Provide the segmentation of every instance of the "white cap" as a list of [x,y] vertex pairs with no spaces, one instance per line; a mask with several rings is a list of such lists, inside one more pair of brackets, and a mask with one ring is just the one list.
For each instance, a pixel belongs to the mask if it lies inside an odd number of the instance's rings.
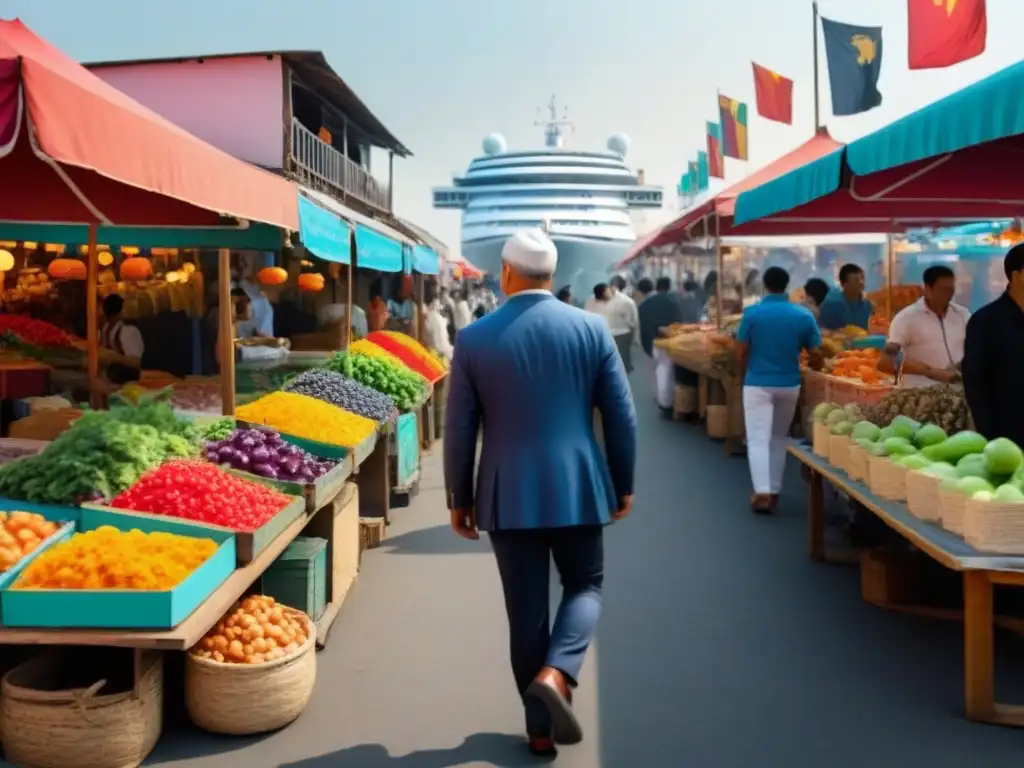
[[505,244],[502,251],[502,259],[528,276],[550,275],[555,272],[557,264],[557,248],[550,238],[541,229],[533,228],[516,232]]

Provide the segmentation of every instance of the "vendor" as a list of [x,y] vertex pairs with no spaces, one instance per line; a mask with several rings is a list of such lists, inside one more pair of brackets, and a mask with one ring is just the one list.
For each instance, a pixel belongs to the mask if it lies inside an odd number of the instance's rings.
[[375,281],[370,287],[370,294],[371,298],[366,313],[368,328],[370,332],[385,330],[389,314],[387,304],[382,297],[382,287],[380,281]]
[[111,294],[104,299],[102,305],[104,320],[100,335],[100,346],[109,352],[115,353],[120,358],[107,365],[106,374],[109,381],[114,384],[122,384],[140,379],[144,346],[144,341],[140,330],[135,326],[124,322],[123,318],[124,300],[119,294]]
[[948,266],[936,265],[924,270],[924,296],[898,313],[891,323],[887,344],[878,366],[880,370],[893,373],[902,365],[903,383],[909,387],[929,386],[938,383],[949,383],[959,380],[961,364],[963,359],[967,325],[970,315],[968,310],[952,301],[956,288],[955,275]]
[[250,299],[250,321],[254,330],[254,335],[262,337],[274,337],[274,308],[258,285],[247,279],[243,278],[236,283]]
[[855,264],[849,263],[841,267],[839,274],[840,290],[831,292],[819,307],[819,324],[825,330],[839,330],[848,326],[855,326],[867,330],[873,310],[871,302],[864,297],[865,275],[863,268]]

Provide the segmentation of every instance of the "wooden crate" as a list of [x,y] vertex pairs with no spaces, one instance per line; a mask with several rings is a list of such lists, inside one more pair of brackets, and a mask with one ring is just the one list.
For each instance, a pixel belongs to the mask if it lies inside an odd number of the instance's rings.
[[317,645],[321,648],[326,645],[329,631],[356,579],[359,567],[361,531],[359,509],[359,490],[355,483],[347,483],[334,500],[317,512],[306,527],[305,534],[327,538],[327,560],[329,569],[327,603],[323,614],[317,621]]
[[323,615],[327,600],[328,582],[327,554],[329,541],[325,538],[301,536],[295,538],[267,570],[262,577],[262,591],[279,602],[302,611],[315,620]]
[[377,548],[385,538],[386,528],[383,522],[380,518],[359,518],[361,545],[361,550],[372,549]]

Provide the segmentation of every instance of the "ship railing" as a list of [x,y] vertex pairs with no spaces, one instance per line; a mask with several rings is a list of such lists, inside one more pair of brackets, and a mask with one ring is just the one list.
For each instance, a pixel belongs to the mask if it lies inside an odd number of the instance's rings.
[[323,141],[294,118],[292,122],[292,144],[291,153],[295,172],[304,183],[340,198],[351,196],[373,207],[390,212],[391,204],[389,187],[336,149]]

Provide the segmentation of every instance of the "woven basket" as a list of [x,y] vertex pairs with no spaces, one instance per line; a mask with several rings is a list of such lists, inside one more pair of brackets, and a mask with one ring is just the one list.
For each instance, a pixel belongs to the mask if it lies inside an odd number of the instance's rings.
[[940,521],[943,527],[951,532],[963,535],[964,516],[967,499],[966,495],[954,489],[941,487],[941,482],[938,492],[939,501]]
[[192,720],[197,726],[216,734],[245,735],[269,732],[285,726],[300,716],[311,698],[316,677],[316,628],[306,615],[290,609],[304,618],[307,624],[307,641],[289,656],[275,661],[257,665],[219,663],[187,654],[185,684],[187,709]]
[[853,443],[851,438],[847,435],[830,435],[828,459],[830,464],[838,469],[845,470],[848,460],[850,447]]
[[57,689],[60,669],[71,661],[60,663],[58,654],[67,652],[56,651],[43,654],[12,670],[2,679],[2,723],[5,758],[16,765],[44,768],[134,768],[142,763],[156,745],[161,733],[163,709],[163,657],[158,651],[142,652],[134,689],[110,694],[100,693],[108,682],[102,679],[85,689]]
[[941,518],[939,491],[941,481],[940,477],[928,475],[918,471],[908,471],[906,478],[906,498],[908,509],[913,515],[922,520],[939,522]]
[[829,450],[831,434],[829,428],[826,424],[815,421],[812,428],[812,450],[815,455],[827,459],[829,455]]
[[844,468],[848,476],[853,480],[862,481],[866,482],[868,478],[868,453],[859,445],[851,440],[847,453],[846,464]]
[[895,463],[888,457],[869,456],[868,463],[868,481],[871,492],[881,498],[894,501],[904,501],[906,497],[906,480],[907,468]]
[[707,433],[710,438],[717,439],[726,439],[729,435],[729,418],[727,405],[708,405],[706,411],[706,423]]
[[675,388],[673,415],[678,419],[697,412],[698,408],[698,388],[695,386],[690,386],[677,384]]
[[1010,503],[995,501],[983,501],[968,498],[964,504],[963,525],[963,534],[965,541],[977,550],[1005,554],[1024,555],[1024,503]]

